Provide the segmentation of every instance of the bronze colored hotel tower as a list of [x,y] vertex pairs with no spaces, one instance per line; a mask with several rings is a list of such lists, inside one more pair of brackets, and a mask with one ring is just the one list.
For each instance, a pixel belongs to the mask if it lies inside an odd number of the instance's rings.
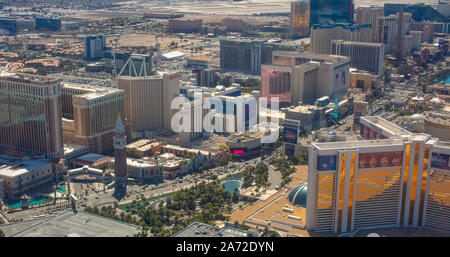
[[5,73],[0,73],[0,149],[12,149],[44,155],[47,158],[57,158],[63,156],[62,123],[61,118],[61,85],[59,80],[42,76],[16,73]]

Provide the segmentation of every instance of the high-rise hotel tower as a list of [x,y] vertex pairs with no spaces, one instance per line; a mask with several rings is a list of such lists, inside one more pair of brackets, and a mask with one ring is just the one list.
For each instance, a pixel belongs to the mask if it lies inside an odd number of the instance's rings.
[[355,141],[320,143],[313,143],[309,153],[308,190],[306,228],[315,231],[347,232],[362,229],[393,227],[426,227],[450,231],[450,143],[441,141],[426,134],[411,133],[381,118],[375,117],[361,117],[360,123],[361,127],[360,136],[365,140]]
[[16,73],[10,73],[4,72],[0,74],[0,148],[5,149],[13,149],[45,155],[46,158],[55,158],[63,156],[62,123],[61,118],[61,85],[59,80],[42,76]]

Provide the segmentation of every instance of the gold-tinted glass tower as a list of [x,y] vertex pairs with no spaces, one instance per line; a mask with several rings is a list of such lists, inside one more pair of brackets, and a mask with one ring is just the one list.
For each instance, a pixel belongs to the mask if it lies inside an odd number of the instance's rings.
[[301,0],[299,1],[291,2],[291,37],[296,38],[308,37],[310,30],[310,0]]

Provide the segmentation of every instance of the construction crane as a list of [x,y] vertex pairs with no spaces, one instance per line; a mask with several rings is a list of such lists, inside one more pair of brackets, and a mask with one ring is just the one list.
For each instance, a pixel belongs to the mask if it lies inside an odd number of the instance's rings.
[[155,43],[156,41],[155,45],[155,49],[156,51],[159,50],[160,44],[158,42],[159,35],[157,34],[155,34]]
[[115,79],[117,75],[116,64],[116,54],[117,46],[121,36],[122,36],[123,32],[122,30],[118,35],[117,33],[117,37],[113,43],[112,49],[113,59],[113,76]]

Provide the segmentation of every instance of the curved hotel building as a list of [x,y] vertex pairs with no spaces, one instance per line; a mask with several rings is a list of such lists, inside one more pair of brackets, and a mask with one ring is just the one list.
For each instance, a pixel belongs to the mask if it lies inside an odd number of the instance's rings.
[[353,231],[357,229],[368,229],[390,227],[426,227],[450,231],[450,143],[443,142],[426,134],[419,134],[411,133],[381,118],[375,116],[360,118],[362,140],[358,141],[313,143],[309,153],[308,190],[306,228],[317,232],[326,231],[339,233]]

